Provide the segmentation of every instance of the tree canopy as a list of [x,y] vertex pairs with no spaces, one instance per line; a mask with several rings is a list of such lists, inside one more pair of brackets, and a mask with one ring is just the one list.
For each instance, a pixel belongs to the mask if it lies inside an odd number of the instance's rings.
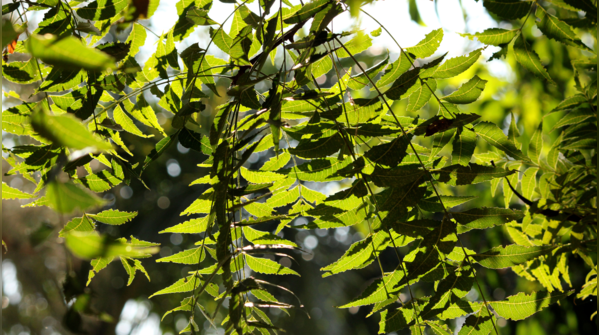
[[[369,13],[376,0],[247,1],[221,0],[231,11],[225,22],[214,21],[213,0],[179,0],[176,4],[178,19],[160,36],[146,24],[159,7],[159,0],[111,0],[77,1],[46,0],[37,2],[17,1],[3,5],[2,31],[4,94],[11,105],[3,104],[2,124],[4,160],[10,167],[4,176],[23,179],[18,186],[3,182],[2,199],[19,199],[24,211],[47,207],[60,214],[57,225],[43,225],[30,236],[39,245],[54,233],[82,267],[68,270],[63,287],[65,314],[63,325],[70,332],[89,331],[85,316],[109,323],[111,310],[97,310],[88,287],[119,259],[129,285],[165,266],[180,265],[166,285],[152,287],[151,302],[162,298],[163,319],[173,313],[186,315],[182,334],[221,329],[228,334],[268,334],[291,329],[294,319],[312,313],[300,298],[314,276],[338,285],[364,271],[371,279],[336,307],[356,312],[365,306],[378,324],[378,333],[409,332],[413,334],[500,334],[507,320],[523,322],[556,303],[597,298],[597,6],[592,0],[480,0],[496,26],[460,35],[473,46],[460,56],[449,57],[442,43],[449,31],[433,28],[415,45],[401,45],[392,37],[407,33]],[[168,175],[156,173],[157,165],[176,178],[183,170],[188,178],[176,181],[180,196],[182,219],[168,226],[143,225],[158,209],[113,200],[118,192],[126,200],[134,188],[150,197]],[[335,258],[318,269],[302,266],[321,252],[316,246],[329,229],[343,241]],[[376,52],[372,42],[384,34],[393,38],[398,54]],[[143,63],[138,55],[152,34],[156,37],[155,51]],[[163,252],[169,241],[143,237],[172,233],[178,252]],[[504,63],[512,80],[495,74],[486,64]],[[413,21],[424,24],[415,0],[406,6]],[[345,15],[356,23],[341,31],[333,23]],[[164,160],[178,151],[188,153],[184,162]],[[164,196],[157,200],[158,208],[180,205]],[[374,21],[379,28],[370,32],[360,28],[361,21]],[[38,25],[30,27],[28,18],[44,13]],[[497,274],[521,283],[516,286],[497,280]],[[278,316],[281,311],[293,320],[282,326]],[[207,37],[199,42],[188,42],[201,32]],[[131,224],[140,229],[123,235]],[[5,256],[12,258],[9,239]]]

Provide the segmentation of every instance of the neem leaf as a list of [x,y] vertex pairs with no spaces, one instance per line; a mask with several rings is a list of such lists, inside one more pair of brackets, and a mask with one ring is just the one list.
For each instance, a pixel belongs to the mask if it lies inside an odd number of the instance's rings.
[[473,34],[459,34],[472,40],[475,37],[482,43],[490,45],[498,46],[506,44],[512,41],[513,38],[517,35],[518,31],[517,29],[512,30],[508,30],[499,28],[491,28],[481,32]]
[[525,161],[529,160],[515,145],[503,132],[496,124],[488,122],[481,122],[474,127],[477,134],[490,144],[495,147],[501,150],[511,157]]
[[89,232],[94,231],[95,224],[85,215],[82,217],[78,217],[74,218],[66,224],[64,228],[59,232],[59,237],[66,237],[69,232],[74,231]]
[[46,190],[46,197],[50,207],[61,213],[70,213],[78,209],[82,211],[94,207],[98,207],[105,204],[105,201],[95,195],[90,193],[70,182],[66,183],[61,183],[54,181],[47,185]]
[[120,225],[130,221],[137,216],[138,212],[124,212],[116,210],[111,209],[95,214],[86,214],[95,220],[106,224],[115,225]]
[[443,99],[451,103],[458,104],[468,104],[477,100],[480,96],[486,85],[487,81],[482,79],[475,75],[474,77],[464,84],[456,91],[445,97]]
[[478,49],[471,52],[467,55],[457,57],[449,59],[438,67],[433,74],[433,78],[450,78],[458,75],[462,73],[472,66],[481,56],[482,49]]
[[406,48],[406,52],[410,53],[416,56],[416,58],[425,58],[433,55],[439,46],[443,38],[444,33],[442,28],[434,30],[425,36],[426,37],[416,45],[412,47]]
[[107,54],[94,48],[90,48],[74,36],[70,36],[59,39],[51,35],[47,36],[33,35],[26,42],[28,51],[35,57],[49,64],[70,69],[83,69],[95,71],[102,71],[111,68],[116,68],[113,58]]
[[494,269],[499,269],[506,268],[522,264],[539,257],[552,253],[555,249],[561,247],[553,245],[533,246],[528,247],[513,244],[505,247],[501,246],[496,247],[486,252],[477,254],[472,256],[470,256],[481,265],[487,268]]
[[555,84],[549,75],[547,71],[543,66],[539,57],[529,44],[525,40],[522,34],[516,39],[516,41],[513,46],[513,51],[515,56],[517,60],[523,67],[532,72],[536,75],[540,77],[545,78],[549,83]]
[[523,17],[529,12],[533,2],[531,1],[507,0],[484,0],[483,4],[485,8],[491,12],[499,16],[507,19],[514,20],[519,19]]
[[2,182],[2,199],[28,199],[36,197],[36,195],[26,193],[19,190],[15,188],[13,188],[9,186],[4,182]]
[[455,212],[451,214],[460,225],[458,225],[457,232],[461,234],[472,229],[486,229],[494,226],[501,225],[514,220],[519,220],[523,218],[525,214],[521,211],[501,208],[476,208],[463,212]]
[[85,19],[96,21],[106,20],[111,18],[116,15],[121,11],[127,6],[128,2],[127,0],[96,0],[91,3],[87,6],[79,9],[76,11],[79,16]]
[[66,246],[77,256],[84,259],[119,257],[147,257],[147,255],[158,252],[158,248],[153,246],[139,245],[132,243],[127,243],[124,239],[114,240],[105,235],[101,235],[96,232],[87,232],[73,231],[66,235],[65,242]]
[[100,150],[111,150],[112,146],[110,143],[103,141],[96,136],[90,133],[81,123],[77,118],[69,114],[53,116],[47,114],[44,110],[40,108],[32,114],[31,123],[34,129],[42,136],[50,140],[54,143],[61,146],[77,149],[84,149],[90,147]]
[[400,55],[396,61],[388,65],[383,74],[378,82],[376,82],[377,86],[381,87],[392,83],[410,68],[412,65],[404,51]]
[[500,316],[506,319],[516,320],[523,320],[540,311],[552,304],[574,293],[574,290],[570,290],[566,292],[549,293],[547,292],[533,292],[529,295],[522,292],[507,298],[507,300],[499,301],[493,301],[489,302],[495,312]]
[[289,268],[285,267],[274,261],[269,259],[253,257],[246,254],[245,257],[248,266],[254,271],[258,273],[266,274],[287,275],[285,274],[299,275],[297,272]]

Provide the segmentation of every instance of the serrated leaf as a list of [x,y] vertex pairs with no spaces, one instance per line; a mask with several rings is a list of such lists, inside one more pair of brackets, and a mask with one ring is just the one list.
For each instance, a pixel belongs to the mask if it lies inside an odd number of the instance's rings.
[[[63,229],[59,233],[59,237],[66,237],[69,232],[74,231],[89,232],[94,231],[95,226],[93,222],[87,218],[87,214],[82,217],[78,217],[74,218],[65,225]],[[93,267],[93,261],[92,264]]]
[[484,207],[482,208],[476,208],[463,212],[457,212],[451,213],[454,218],[459,224],[457,230],[459,234],[475,229],[485,229],[504,224],[514,220],[519,220],[524,217],[524,213],[521,211],[499,208],[488,208]]
[[473,102],[477,100],[480,96],[486,85],[487,81],[482,79],[475,75],[472,79],[462,85],[459,89],[447,96],[443,97],[443,99],[451,103],[458,104],[468,104]]
[[78,209],[82,211],[94,207],[98,207],[105,204],[104,200],[78,187],[71,182],[65,183],[60,183],[55,181],[48,184],[46,188],[46,197],[48,201],[48,205],[58,212],[63,213],[70,213]]
[[490,45],[499,46],[506,44],[512,41],[514,37],[516,37],[518,30],[516,29],[512,30],[508,30],[499,28],[491,28],[481,32],[473,34],[459,34],[462,36],[467,37],[470,39],[476,38],[482,43]]
[[406,112],[414,112],[420,109],[429,101],[437,86],[436,80],[432,79],[429,79],[424,83],[410,95],[408,105],[406,108]]
[[539,77],[546,79],[550,83],[555,85],[554,81],[552,80],[547,71],[542,64],[540,58],[532,48],[525,40],[521,33],[516,40],[513,46],[513,51],[516,58],[519,63],[525,68],[533,73]]
[[481,122],[474,127],[477,134],[490,144],[495,147],[501,150],[511,157],[525,161],[529,161],[528,157],[523,154],[515,145],[512,141],[510,141],[500,128],[496,125],[492,123],[488,122]]
[[431,77],[442,79],[447,78],[451,78],[460,74],[467,70],[479,59],[481,55],[482,49],[478,49],[471,52],[467,55],[452,58],[446,61],[437,68]]
[[112,146],[110,143],[103,141],[98,137],[90,133],[81,123],[78,119],[71,115],[66,114],[62,115],[52,116],[46,113],[42,108],[32,114],[31,121],[32,127],[41,135],[56,144],[62,146],[75,149],[84,149],[90,147],[100,150],[111,150]]
[[289,268],[283,266],[276,262],[269,259],[261,258],[254,257],[246,254],[245,259],[248,266],[255,272],[265,274],[286,275],[288,274],[300,276],[297,272]]
[[484,0],[483,4],[486,9],[495,14],[503,18],[514,20],[523,18],[530,10],[532,3],[531,1],[507,0]]
[[525,263],[538,257],[550,254],[559,246],[550,245],[526,247],[512,244],[505,247],[501,246],[496,247],[486,252],[477,254],[472,256],[473,259],[486,268],[497,269],[507,268],[510,267]]
[[2,199],[30,199],[36,197],[36,195],[26,193],[15,188],[10,187],[9,185],[4,182],[2,182]]
[[248,226],[243,226],[243,233],[246,239],[250,242],[256,245],[262,245],[281,244],[296,247],[298,246],[295,243],[284,239],[278,236],[271,233],[256,230]]
[[452,163],[456,163],[464,166],[468,165],[476,148],[476,142],[477,138],[476,133],[464,128],[455,135],[453,143],[452,158]]
[[128,2],[127,0],[97,0],[92,2],[85,7],[81,8],[76,11],[79,16],[85,19],[96,21],[106,20],[111,18],[117,14],[127,6]]
[[350,57],[350,54],[354,56],[368,49],[372,44],[372,38],[367,34],[362,31],[358,31],[356,35],[351,40],[344,44],[344,48],[341,48],[336,51],[338,57],[341,58]]
[[113,111],[113,115],[114,121],[122,127],[126,131],[137,136],[146,138],[154,136],[152,135],[146,135],[142,133],[129,116],[127,116],[120,106],[121,105],[117,105]]
[[284,14],[283,19],[284,23],[288,24],[299,23],[307,20],[315,15],[315,14],[324,9],[329,5],[330,1],[328,0],[314,0],[300,7],[301,9],[287,16]]
[[183,278],[180,279],[171,285],[149,296],[151,298],[158,295],[171,294],[176,293],[189,292],[203,285],[203,281],[195,275],[194,275]]
[[66,235],[65,242],[66,246],[77,256],[84,259],[122,257],[146,257],[150,254],[158,252],[158,248],[153,246],[141,245],[137,245],[133,243],[126,243],[125,239],[113,240],[104,235],[100,235],[96,232],[90,232],[72,231]]
[[406,52],[410,53],[416,56],[416,58],[425,58],[433,55],[439,46],[443,38],[443,29],[439,28],[427,34],[423,40],[422,40],[416,45],[412,47],[406,48]]
[[355,299],[351,302],[338,307],[341,308],[348,308],[369,305],[386,300],[393,297],[393,295],[397,293],[401,287],[397,287],[397,285],[404,277],[402,270],[397,270],[389,274],[387,274],[381,279],[377,279],[371,284]]
[[470,162],[469,166],[454,165],[443,168],[434,172],[442,173],[438,181],[451,184],[460,185],[474,184],[498,178],[501,178],[513,174],[515,171],[509,171],[505,169],[497,167],[479,165]]
[[563,293],[533,292],[529,295],[523,292],[509,297],[503,301],[493,301],[489,302],[495,312],[500,316],[506,319],[516,320],[523,320],[540,311],[552,304],[574,293],[574,289]]
[[442,195],[440,196],[442,203],[442,205],[439,201],[439,197],[433,197],[421,200],[418,205],[422,209],[431,212],[443,212],[443,207],[449,209],[458,206],[467,202],[475,198],[476,197],[470,196],[446,196]]
[[86,215],[95,220],[106,224],[115,225],[120,225],[130,221],[137,216],[138,212],[124,212],[116,210],[111,209],[95,214],[88,214]]
[[32,35],[27,41],[27,49],[33,56],[49,64],[59,67],[63,67],[71,69],[83,69],[95,71],[102,71],[111,68],[116,68],[113,58],[101,51],[88,47],[75,37],[71,36],[65,38],[59,39],[52,35],[46,36]]
[[381,77],[376,83],[379,87],[385,86],[392,83],[410,68],[412,65],[407,56],[404,52],[401,52],[400,55],[396,61],[388,65],[384,73]]
[[157,259],[156,262],[168,262],[180,264],[187,264],[189,265],[198,264],[205,259],[207,251],[202,247],[197,247],[199,248],[188,249],[172,255],[165,257]]
[[471,315],[466,318],[465,322],[457,335],[488,335],[494,328],[494,324],[497,322],[493,320],[496,318],[493,314],[490,314],[488,308],[482,308],[475,314]]
[[325,271],[322,278],[354,269],[360,269],[365,267],[372,263],[375,259],[375,255],[385,250],[390,243],[390,236],[384,231],[379,231],[378,233],[371,235],[360,241],[353,243],[340,259],[329,265],[320,269],[321,271]]
[[522,192],[524,197],[525,198],[532,201],[536,186],[536,176],[539,168],[534,167],[530,167],[525,171],[521,181]]

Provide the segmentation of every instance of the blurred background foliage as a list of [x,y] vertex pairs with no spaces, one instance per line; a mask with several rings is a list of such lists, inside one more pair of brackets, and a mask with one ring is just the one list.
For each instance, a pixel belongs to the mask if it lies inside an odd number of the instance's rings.
[[[89,262],[71,257],[57,231],[70,219],[45,208],[20,208],[28,201],[2,200],[2,235],[8,250],[2,260],[2,332],[11,335],[38,334],[68,334],[79,325],[88,334],[176,334],[188,324],[183,312],[170,313],[160,322],[161,315],[178,304],[184,294],[163,295],[147,300],[149,295],[186,275],[193,268],[174,264],[143,261],[152,281],[138,275],[131,285],[127,286],[127,275],[123,267],[113,265],[98,274],[89,287],[85,287],[90,266]],[[366,318],[370,308],[338,309],[334,308],[355,297],[380,274],[375,263],[360,271],[345,272],[343,276],[321,278],[320,268],[337,260],[352,242],[362,239],[367,233],[367,226],[356,225],[350,228],[309,231],[285,229],[285,238],[296,242],[312,253],[294,255],[298,262],[294,267],[303,276],[290,278],[270,276],[269,280],[285,287],[294,287],[305,308],[289,311],[289,316],[277,309],[270,309],[272,321],[290,334],[375,334],[378,330],[378,318]],[[488,56],[499,49],[490,46],[485,52],[486,57],[459,76],[439,82],[438,89],[444,95],[456,89],[466,79],[476,75],[489,81],[478,102],[464,106],[463,112],[480,114],[482,120],[500,124],[506,132],[513,115],[525,146],[543,116],[566,97],[574,94],[573,71],[569,61],[582,52],[546,38],[530,41],[545,65],[551,62],[550,74],[557,84],[553,86],[517,65],[513,55],[487,62]],[[120,226],[98,225],[99,230],[116,238],[131,235],[143,240],[161,243],[160,253],[152,258],[164,257],[191,247],[196,242],[191,235],[157,233],[184,220],[179,214],[206,189],[207,185],[187,186],[194,180],[208,174],[208,168],[197,167],[208,157],[179,145],[173,146],[144,172],[147,190],[139,181],[117,187],[105,194],[109,207],[140,212],[131,223]],[[500,319],[498,324],[501,334],[533,335],[542,334],[596,334],[597,324],[589,319],[598,304],[592,298],[582,301],[569,298],[540,312],[530,319],[517,323]],[[542,290],[540,283],[528,281],[508,270],[493,271],[482,268],[477,270],[484,295],[499,300],[517,292]],[[483,231],[475,230],[461,236],[465,247],[478,250],[511,243],[504,225]],[[491,191],[490,182],[454,188],[458,195],[477,195],[476,199],[459,208],[504,207],[504,197]],[[431,9],[425,0],[408,0],[390,6],[398,11],[408,11],[413,25],[426,25],[421,8]],[[32,102],[40,99],[32,94],[35,85],[18,86],[3,80],[3,109],[16,104],[18,100],[6,93],[13,91]],[[97,317],[79,316],[64,299],[79,294],[86,294]],[[154,143],[124,132],[125,140],[135,157],[145,157],[154,147]],[[388,51],[382,46],[360,54],[356,57],[366,69],[384,59]],[[582,287],[586,274],[581,258],[572,255],[569,260],[573,287]],[[208,91],[210,98],[203,101],[214,114],[216,106],[224,103],[229,80],[220,78],[216,83],[221,98]],[[9,186],[32,192],[34,185],[17,175],[2,178]],[[468,15],[468,6],[481,6],[471,0],[464,0],[460,3],[465,24],[464,32],[476,32],[469,24],[476,19]],[[349,185],[334,182],[310,185],[326,194],[331,194]],[[462,45],[454,46],[460,54],[479,48],[481,43],[464,38]],[[272,150],[251,156],[252,169],[258,169],[271,154]],[[197,131],[205,133],[212,121],[209,113],[200,113]],[[118,31],[115,25],[106,41],[125,41],[128,31]],[[3,146],[23,145],[22,138],[3,133]],[[433,99],[421,112],[427,119],[438,112],[438,104]],[[329,87],[338,80],[332,73],[317,79],[321,87]],[[157,115],[166,133],[170,133],[170,113],[162,112]],[[395,266],[391,249],[381,259],[384,269]],[[202,330],[202,334],[224,334],[223,328],[213,329],[207,321]],[[559,112],[543,120],[549,130],[561,116]],[[524,27],[526,36],[540,36],[533,23]],[[407,99],[391,106],[400,116],[405,110]],[[488,25],[510,28],[508,23],[488,17]],[[207,32],[200,28],[195,31],[199,41],[207,41]],[[394,26],[395,22],[385,22],[393,34],[407,34]],[[163,110],[149,93],[146,97],[156,111]],[[374,94],[365,88],[352,98],[368,97]],[[597,48],[592,36],[582,36],[584,42]],[[509,207],[522,209],[523,205],[514,197]],[[559,135],[553,131],[545,141],[551,144]],[[427,295],[423,288],[415,286],[415,296]],[[291,296],[280,296],[279,301],[293,303]],[[340,62],[346,69],[352,66],[350,58]],[[275,68],[267,61],[266,73],[276,72]],[[477,299],[480,293],[473,289],[468,298]],[[157,16],[145,24],[152,30]],[[433,26],[442,22],[443,12]],[[10,167],[3,161],[3,172]],[[355,24],[368,19],[361,16]],[[24,56],[15,54],[13,61]],[[215,302],[201,301],[209,306]],[[440,193],[449,194],[448,188]],[[391,53],[391,60],[398,56]]]

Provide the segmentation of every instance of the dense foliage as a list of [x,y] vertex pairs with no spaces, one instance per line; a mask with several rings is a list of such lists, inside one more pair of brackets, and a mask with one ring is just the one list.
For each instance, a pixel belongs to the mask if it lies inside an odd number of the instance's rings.
[[[132,237],[115,239],[97,231],[97,225],[124,225],[138,215],[124,208],[95,211],[106,203],[99,195],[121,184],[146,183],[144,171],[177,143],[206,157],[202,172],[191,185],[206,185],[208,189],[181,213],[191,218],[160,233],[194,234],[195,247],[156,260],[195,266],[195,270],[153,295],[188,293],[172,311],[188,311],[189,323],[183,332],[200,332],[199,321],[223,325],[228,333],[270,333],[278,330],[264,310],[303,308],[300,302],[275,297],[293,294],[294,288],[271,283],[265,275],[301,275],[272,257],[292,258],[301,247],[279,234],[291,229],[325,229],[359,226],[367,230],[365,238],[352,244],[340,258],[321,269],[323,278],[377,265],[380,277],[342,308],[369,306],[380,316],[380,334],[409,328],[413,334],[454,334],[454,319],[467,316],[458,334],[498,334],[497,319],[522,320],[569,296],[584,299],[597,296],[596,244],[597,224],[597,112],[596,5],[590,0],[542,1],[484,0],[484,7],[500,21],[510,21],[517,29],[492,28],[464,36],[498,48],[492,59],[514,57],[525,76],[533,73],[538,90],[568,96],[560,103],[542,111],[551,124],[535,119],[534,132],[522,134],[512,113],[507,133],[468,107],[480,97],[490,79],[472,75],[451,93],[445,89],[447,80],[459,76],[480,61],[482,48],[452,59],[436,53],[445,34],[442,29],[432,30],[416,46],[399,46],[400,56],[392,62],[388,55],[367,69],[357,58],[381,34],[402,34],[382,25],[372,33],[360,30],[334,31],[332,21],[348,10],[352,16],[379,22],[361,7],[370,1],[317,0],[296,5],[288,1],[260,0],[259,13],[252,12],[243,2],[219,0],[231,4],[231,31],[209,18],[212,0],[182,0],[176,3],[179,20],[158,40],[155,53],[142,65],[134,59],[150,31],[137,21],[152,16],[159,1],[96,0],[82,1],[43,0],[32,3],[25,1],[3,5],[3,15],[12,13],[13,21],[3,20],[2,41],[7,53],[30,54],[28,61],[2,61],[3,79],[19,84],[36,84],[39,101],[22,103],[2,111],[2,131],[35,139],[29,144],[3,148],[4,158],[13,167],[6,175],[18,174],[37,186],[32,194],[3,184],[2,199],[36,199],[24,206],[47,206],[62,214],[80,213],[66,222],[59,234],[73,255],[92,261],[87,284],[113,261],[119,258],[132,283],[138,270],[150,279],[142,260],[159,251],[158,244]],[[541,283],[545,291],[523,291],[499,301],[483,294],[476,269],[510,269],[523,278]],[[463,233],[503,226],[513,243],[473,251],[462,244]],[[462,205],[479,195],[459,192],[467,185],[480,184],[479,192],[503,193],[505,208],[479,206],[465,210]],[[546,68],[534,48],[535,39],[549,39],[564,45],[564,52]],[[152,142],[156,146],[142,161],[132,156],[125,132]],[[199,26],[210,26],[210,43],[177,49],[175,44],[184,40]],[[574,256],[584,260],[588,274],[582,287],[572,286],[568,260]],[[307,186],[341,181],[349,187],[329,196]],[[91,313],[86,293],[74,297],[70,313]],[[35,32],[26,31],[27,14],[48,9]],[[127,40],[99,44],[113,26],[128,33]],[[259,168],[252,168],[247,159],[258,152],[270,158]],[[380,257],[388,249],[394,254],[395,267],[384,269]],[[172,114],[168,128],[158,121],[156,107]],[[206,51],[215,46],[230,56],[226,60],[211,55]],[[230,83],[226,92],[219,91],[216,82],[223,77]],[[339,78],[324,88],[317,79],[324,76]],[[464,298],[474,288],[481,293],[479,301]],[[416,295],[413,286],[427,287],[428,295]],[[157,105],[145,100],[146,90],[156,97]],[[561,70],[567,67],[573,75],[563,80]],[[105,169],[92,170],[92,160],[101,163]],[[585,44],[580,36],[591,36],[594,45]],[[201,304],[208,296],[218,304]],[[215,95],[226,103],[212,105]],[[264,226],[274,222],[277,228],[267,231]],[[435,107],[437,113],[418,113]]]

